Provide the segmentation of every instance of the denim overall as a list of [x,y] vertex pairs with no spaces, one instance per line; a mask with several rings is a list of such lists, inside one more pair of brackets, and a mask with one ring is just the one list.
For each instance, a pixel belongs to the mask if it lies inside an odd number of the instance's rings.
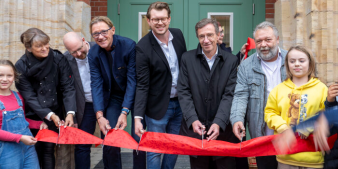
[[[0,141],[0,169],[40,169],[38,159],[34,145],[29,146],[22,143]],[[2,126],[2,130],[17,134],[33,136],[28,128],[29,124],[25,119],[24,111],[22,107],[23,105],[21,100],[17,93],[14,90],[13,93],[15,95],[17,102],[20,107],[13,111],[7,111],[4,105],[0,100],[0,108],[2,112],[3,117]]]

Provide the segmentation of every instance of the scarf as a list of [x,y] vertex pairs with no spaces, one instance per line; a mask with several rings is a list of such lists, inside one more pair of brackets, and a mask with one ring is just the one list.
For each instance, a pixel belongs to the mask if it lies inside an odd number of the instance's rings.
[[28,67],[28,71],[27,73],[28,77],[32,77],[37,80],[40,81],[44,78],[49,74],[53,74],[52,70],[54,70],[56,69],[53,69],[54,65],[53,63],[54,59],[54,54],[52,49],[50,48],[49,47],[49,52],[47,57],[42,60],[37,59],[31,52],[26,52],[26,54],[28,58],[29,64],[27,65]]

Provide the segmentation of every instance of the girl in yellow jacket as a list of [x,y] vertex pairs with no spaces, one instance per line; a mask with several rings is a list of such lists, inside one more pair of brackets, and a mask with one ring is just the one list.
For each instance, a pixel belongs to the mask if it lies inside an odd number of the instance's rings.
[[[286,56],[285,61],[285,65],[288,77],[284,82],[278,85],[270,92],[265,110],[265,121],[269,127],[275,131],[275,134],[280,134],[288,128],[297,124],[316,114],[319,111],[325,109],[324,102],[327,96],[327,87],[315,77],[316,65],[315,60],[305,48],[300,46],[294,46],[296,47],[291,47]],[[278,165],[280,169],[290,169],[302,167],[309,168],[323,168],[324,159],[321,152],[302,152],[297,154],[287,155],[277,155]],[[299,133],[301,137],[305,137],[303,134]]]

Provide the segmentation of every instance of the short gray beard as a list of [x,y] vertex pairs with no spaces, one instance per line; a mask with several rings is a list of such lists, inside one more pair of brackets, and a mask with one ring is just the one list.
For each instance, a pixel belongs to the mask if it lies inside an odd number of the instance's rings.
[[[278,50],[278,46],[277,45],[272,48],[268,48],[270,47],[263,48],[263,47],[258,50],[257,51],[258,54],[261,59],[265,61],[268,61],[274,58],[277,54]],[[267,55],[263,55],[261,52],[261,50],[269,50],[269,53]]]

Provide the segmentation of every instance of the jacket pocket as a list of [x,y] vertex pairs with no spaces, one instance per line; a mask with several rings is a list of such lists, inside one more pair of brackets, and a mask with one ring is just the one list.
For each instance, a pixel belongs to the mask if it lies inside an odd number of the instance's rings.
[[250,98],[260,98],[260,96],[261,92],[265,92],[264,91],[260,91],[261,85],[260,81],[256,79],[253,79],[250,81],[249,82]]
[[122,67],[118,67],[118,71],[120,75],[121,76],[126,77],[127,75],[127,71],[126,66],[120,66]]

